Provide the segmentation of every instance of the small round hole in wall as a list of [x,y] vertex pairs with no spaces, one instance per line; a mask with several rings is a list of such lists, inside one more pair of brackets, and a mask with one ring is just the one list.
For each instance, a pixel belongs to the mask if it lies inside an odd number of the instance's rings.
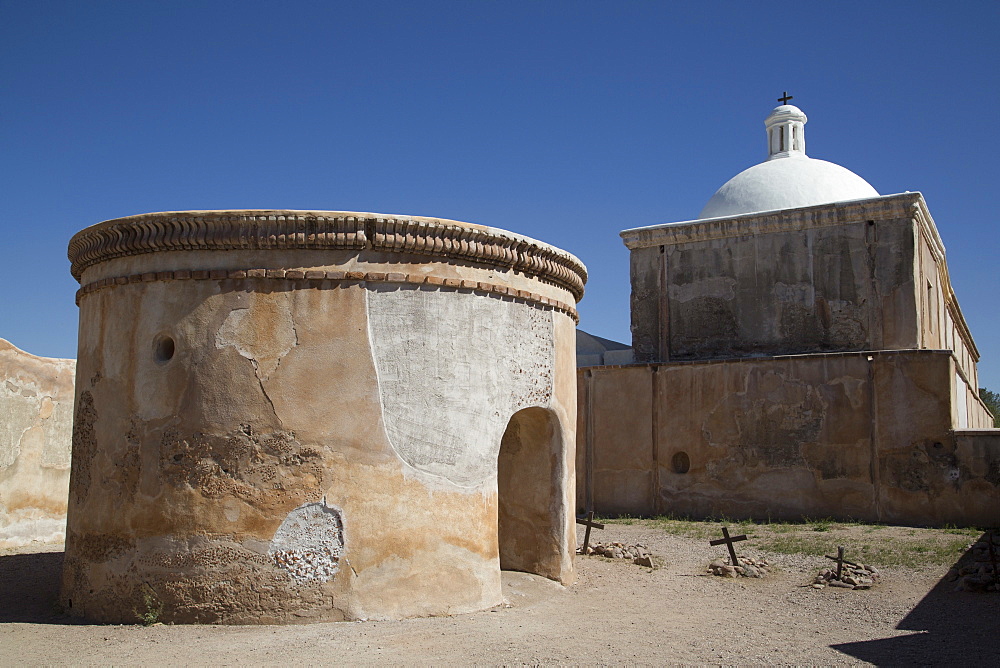
[[687,473],[690,468],[690,460],[688,454],[682,451],[674,454],[672,458],[672,468],[675,473],[682,474]]
[[175,344],[173,339],[168,336],[164,335],[157,338],[154,343],[154,359],[157,363],[162,364],[166,363],[174,356],[175,350]]

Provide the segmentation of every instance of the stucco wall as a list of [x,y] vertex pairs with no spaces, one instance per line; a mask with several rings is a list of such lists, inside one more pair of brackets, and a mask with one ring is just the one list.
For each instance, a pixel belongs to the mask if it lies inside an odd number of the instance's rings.
[[579,373],[580,411],[578,426],[578,507],[585,508],[590,494],[596,512],[767,518],[831,517],[914,524],[956,524],[991,526],[1000,522],[1000,484],[988,463],[999,456],[992,442],[972,448],[957,441],[952,428],[951,384],[956,368],[948,351],[909,351],[903,352],[851,353],[582,369]]
[[632,329],[637,361],[665,361],[833,351],[918,348],[918,325],[914,286],[917,227],[907,206],[886,204],[881,197],[870,204],[828,205],[778,213],[745,215],[729,221],[701,221],[623,232],[631,251]]
[[35,540],[61,540],[64,535],[70,463],[74,372],[75,360],[36,357],[0,338],[0,547],[20,546]]
[[[401,617],[476,611],[501,603],[498,461],[502,441],[528,444],[505,483],[506,492],[542,500],[542,527],[529,516],[517,518],[536,533],[514,531],[509,540],[533,555],[516,566],[568,583],[573,579],[574,520],[575,326],[571,290],[514,268],[515,252],[506,266],[457,260],[431,241],[428,252],[357,250],[244,251],[236,249],[127,255],[94,264],[81,272],[81,326],[73,470],[62,601],[74,614],[105,621],[133,621],[147,594],[165,606],[161,618],[178,622],[255,623]],[[527,409],[546,417],[517,423],[518,433],[504,437],[513,416]],[[378,226],[362,217],[355,228],[370,241]],[[524,462],[545,461],[550,472],[540,480]],[[435,220],[423,233],[441,236],[446,226]],[[251,226],[267,216],[244,212]],[[196,266],[228,269],[163,269]]]

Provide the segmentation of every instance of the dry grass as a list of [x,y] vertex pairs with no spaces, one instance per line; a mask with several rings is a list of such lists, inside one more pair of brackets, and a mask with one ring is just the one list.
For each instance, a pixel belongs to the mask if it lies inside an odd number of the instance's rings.
[[983,533],[981,529],[948,527],[936,529],[904,527],[836,521],[831,519],[805,520],[801,522],[783,522],[719,519],[699,520],[681,519],[667,516],[645,519],[622,517],[601,520],[606,523],[637,525],[661,530],[669,534],[705,540],[721,537],[720,526],[727,526],[732,534],[747,534],[753,546],[766,552],[820,557],[835,553],[838,545],[846,546],[849,558],[855,561],[873,564],[880,567],[932,568],[954,564],[972,543]]

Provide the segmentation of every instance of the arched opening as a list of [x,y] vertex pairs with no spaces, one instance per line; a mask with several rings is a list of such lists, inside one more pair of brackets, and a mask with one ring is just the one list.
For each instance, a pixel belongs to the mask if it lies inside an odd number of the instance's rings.
[[548,410],[532,406],[512,415],[502,439],[498,459],[498,536],[500,569],[528,572],[555,579],[560,576],[560,530],[558,514],[560,493],[560,436],[558,423]]

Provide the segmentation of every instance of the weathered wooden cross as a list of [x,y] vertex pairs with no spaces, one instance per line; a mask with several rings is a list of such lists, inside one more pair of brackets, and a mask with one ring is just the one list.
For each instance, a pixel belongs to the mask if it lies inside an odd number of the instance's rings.
[[783,91],[783,97],[779,98],[777,100],[783,104],[787,104],[788,99],[789,100],[794,99],[793,96],[787,95],[787,91]]
[[823,555],[827,558],[837,562],[837,579],[841,580],[843,565],[846,564],[855,568],[859,567],[859,565],[844,558],[845,548],[842,546],[838,546],[838,552],[837,556]]
[[725,543],[729,551],[733,567],[740,566],[733,544],[736,542],[747,540],[747,535],[742,535],[730,537],[727,527],[722,527],[722,531],[724,538],[720,539],[710,540],[710,546],[716,546]]
[[592,528],[595,528],[603,530],[605,528],[603,524],[594,522],[593,519],[594,515],[594,511],[588,511],[586,518],[576,518],[576,523],[581,524],[586,526],[585,535],[582,551],[585,555],[588,547]]

